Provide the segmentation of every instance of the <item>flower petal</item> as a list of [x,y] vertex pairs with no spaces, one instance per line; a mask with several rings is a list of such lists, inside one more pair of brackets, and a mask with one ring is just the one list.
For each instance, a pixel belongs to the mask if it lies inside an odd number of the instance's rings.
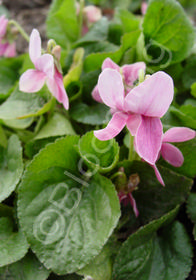
[[143,117],[142,116],[142,120],[136,134],[135,139],[135,148],[140,157],[144,159],[147,162],[153,166],[159,156],[159,152],[161,148],[162,140],[162,124],[159,118]]
[[121,110],[123,109],[124,95],[124,87],[121,75],[116,70],[110,69],[106,69],[100,74],[98,82],[98,88],[100,96],[104,103],[111,108]]
[[139,213],[136,202],[132,194],[130,193],[128,193],[128,196],[132,207],[135,215],[137,218],[139,215]]
[[156,117],[161,117],[165,114],[169,107],[172,101],[174,92],[173,80],[169,75],[161,71],[154,74],[133,89],[129,92],[125,99],[125,105],[124,107],[126,111],[132,112],[140,114],[147,116]]
[[43,54],[45,55],[40,56],[36,61],[35,65],[36,69],[43,72],[51,79],[53,78],[54,74],[54,60],[52,55],[48,54]]
[[5,49],[4,56],[7,57],[15,57],[16,55],[16,43],[14,42],[11,44],[7,43],[7,47]]
[[165,186],[165,184],[159,171],[156,165],[151,165],[153,168],[155,172],[155,174],[159,182],[164,186]]
[[144,62],[139,62],[132,64],[128,65],[124,65],[122,68],[123,73],[125,81],[126,84],[130,86],[132,86],[135,80],[136,81],[138,78],[139,74],[139,70],[141,69],[145,70],[146,68],[146,66]]
[[130,114],[126,124],[132,136],[135,136],[137,132],[137,130],[140,124],[142,119],[141,116],[142,115],[132,114],[134,115]]
[[30,36],[29,51],[29,55],[31,59],[31,60],[35,65],[36,60],[41,56],[41,40],[40,35],[37,29],[33,29],[33,30]]
[[120,67],[109,58],[106,58],[103,62],[102,67],[102,71],[105,69],[110,68],[108,69],[113,69],[119,71],[120,71]]
[[128,116],[120,112],[118,112],[114,114],[112,118],[108,124],[106,128],[96,131],[94,131],[94,135],[100,140],[103,141],[108,140],[113,138],[117,135],[119,134],[126,124],[126,123]]
[[103,102],[100,96],[98,89],[98,85],[96,85],[93,90],[92,93],[92,95],[93,99],[100,103],[104,103]]
[[62,103],[66,110],[68,110],[69,106],[69,102],[68,97],[66,91],[64,87],[63,80],[63,76],[62,78],[61,72],[60,74],[56,68],[55,70],[55,74],[53,79],[47,79],[47,85],[49,89],[53,95],[57,100],[58,102]]
[[37,70],[32,69],[30,69],[25,72],[25,74],[24,72],[20,78],[19,83],[19,88],[21,91],[28,92],[36,92],[40,90],[43,86],[45,82],[46,78],[46,76],[44,73]]
[[166,131],[166,132],[163,136],[163,142],[182,142],[190,140],[194,138],[196,134],[195,131],[186,127],[175,127]]
[[6,15],[2,15],[0,18],[0,38],[4,37],[4,36],[6,33],[7,28],[8,20],[5,16]]
[[180,167],[183,163],[184,162],[184,158],[181,152],[178,148],[171,144],[167,143],[163,143],[161,149],[161,154],[162,156],[167,162],[176,167]]

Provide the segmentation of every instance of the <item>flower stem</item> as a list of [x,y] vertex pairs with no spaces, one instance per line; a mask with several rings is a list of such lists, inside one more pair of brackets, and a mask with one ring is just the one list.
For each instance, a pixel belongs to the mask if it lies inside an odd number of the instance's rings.
[[135,157],[134,142],[134,137],[130,134],[130,138],[129,149],[129,154],[128,158],[131,162],[132,161],[136,158]]
[[9,25],[14,25],[26,41],[29,42],[30,39],[28,35],[25,31],[19,24],[19,23],[14,20],[10,20],[9,23]]
[[82,35],[83,21],[83,14],[84,4],[84,0],[80,0],[80,4],[79,17],[79,37],[80,39]]

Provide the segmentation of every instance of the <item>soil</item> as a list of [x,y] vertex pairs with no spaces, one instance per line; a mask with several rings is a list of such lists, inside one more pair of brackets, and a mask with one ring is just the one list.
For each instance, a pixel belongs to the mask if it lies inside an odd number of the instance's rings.
[[[33,28],[37,28],[39,31],[41,35],[43,44],[43,48],[46,44],[46,27],[45,22],[51,1],[52,0],[4,0],[2,1],[3,5],[7,7],[10,13],[10,18],[14,19],[21,24],[21,25],[27,33],[28,34],[30,34]],[[28,51],[28,44],[20,35],[17,41],[17,49],[18,53],[23,53]]]

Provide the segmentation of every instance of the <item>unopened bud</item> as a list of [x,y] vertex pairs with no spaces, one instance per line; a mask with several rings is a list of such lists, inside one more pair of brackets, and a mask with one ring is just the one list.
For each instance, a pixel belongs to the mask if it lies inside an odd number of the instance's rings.
[[128,190],[131,192],[136,189],[140,182],[140,179],[138,174],[136,173],[134,174],[133,174],[129,177],[128,184]]
[[60,60],[61,54],[61,47],[58,45],[56,45],[52,50],[52,54],[57,60],[58,62]]
[[138,75],[139,79],[139,83],[142,83],[145,79],[145,74],[144,69],[140,69]]
[[102,16],[101,9],[95,6],[91,5],[87,6],[83,9],[83,11],[86,17],[88,22],[90,23],[94,23],[101,19]]

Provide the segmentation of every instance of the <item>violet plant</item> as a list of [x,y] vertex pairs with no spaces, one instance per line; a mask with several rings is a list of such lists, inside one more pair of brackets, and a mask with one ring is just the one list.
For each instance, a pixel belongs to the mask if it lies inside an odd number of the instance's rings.
[[[33,29],[29,36],[19,24],[4,13],[6,9],[0,4],[0,185],[0,279],[35,280],[57,279],[84,280],[190,280],[195,268],[196,210],[196,195],[194,181],[196,174],[195,116],[196,72],[195,32],[190,7],[194,1],[184,2],[184,8],[177,0],[123,1],[93,1],[52,0],[46,23],[48,40],[46,48],[42,48],[41,39],[38,29]],[[22,36],[29,46],[29,53],[16,54],[17,40]]]

